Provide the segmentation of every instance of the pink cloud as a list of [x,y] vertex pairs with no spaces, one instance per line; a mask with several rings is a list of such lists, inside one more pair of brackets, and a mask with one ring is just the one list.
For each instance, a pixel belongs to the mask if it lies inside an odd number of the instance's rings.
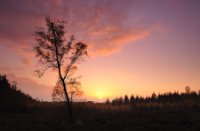
[[22,64],[29,66],[32,64],[32,61],[29,60],[25,58],[22,59]]
[[[34,53],[32,50],[34,43],[34,31],[36,27],[40,26],[44,26],[44,17],[49,14],[53,17],[61,18],[67,22],[66,30],[71,32],[67,34],[75,34],[77,40],[80,40],[89,44],[89,55],[94,56],[110,55],[114,53],[119,52],[123,47],[125,45],[131,42],[145,38],[151,34],[155,25],[156,24],[147,24],[138,20],[140,18],[135,18],[128,23],[127,21],[130,16],[128,16],[128,8],[126,8],[135,2],[129,1],[128,0],[123,2],[119,1],[96,1],[90,0],[86,1],[78,0],[73,1],[71,0],[67,1],[63,0],[53,1],[42,1],[38,0],[32,1],[22,0],[21,3],[7,0],[1,2],[0,9],[0,14],[1,18],[0,25],[0,39],[2,43],[12,50],[23,59],[22,63],[32,63],[30,58],[34,57]],[[160,28],[156,27],[157,31]],[[26,58],[26,62],[24,61]]]
[[3,72],[9,72],[11,69],[7,67],[0,67],[0,71]]
[[131,42],[133,42],[137,40],[142,39],[146,37],[150,34],[150,32],[143,30],[145,31],[135,32],[125,32],[114,35],[113,37],[101,40],[103,45],[97,45],[93,46],[91,50],[94,50],[92,54],[92,55],[99,56],[103,56],[108,55],[119,52],[123,46]]

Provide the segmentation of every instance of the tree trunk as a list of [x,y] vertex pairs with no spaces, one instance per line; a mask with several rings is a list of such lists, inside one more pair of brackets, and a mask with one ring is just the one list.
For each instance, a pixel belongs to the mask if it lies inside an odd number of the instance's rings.
[[[70,100],[68,95],[65,82],[63,77],[62,76],[61,71],[61,67],[60,62],[58,58],[58,52],[57,45],[57,41],[58,40],[54,39],[55,48],[56,58],[58,71],[59,77],[62,83],[64,91],[65,96],[67,100],[64,102],[67,104],[69,116],[73,119],[73,114],[72,109],[70,104]],[[53,33],[55,39],[56,37],[55,30],[53,30]]]
[[66,85],[63,79],[61,78],[62,83],[64,91],[65,96],[67,100],[66,99],[65,104],[67,104],[69,116],[72,118],[73,118],[73,113],[70,101],[66,88]]
[[59,76],[63,86],[64,92],[66,99],[65,103],[67,104],[69,116],[72,118],[73,121],[73,116],[72,107],[71,106],[69,97],[67,92],[65,80],[62,75],[61,72],[61,66],[58,56],[58,52],[57,43],[55,30],[53,30],[54,40],[55,48],[56,58],[58,70]]

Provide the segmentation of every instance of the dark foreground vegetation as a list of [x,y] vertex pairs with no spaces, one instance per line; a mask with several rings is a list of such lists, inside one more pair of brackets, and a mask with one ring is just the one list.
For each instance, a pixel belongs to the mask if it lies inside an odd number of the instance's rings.
[[116,98],[114,103],[109,102],[105,103],[95,103],[91,102],[79,103],[74,103],[73,109],[75,117],[73,122],[69,121],[68,116],[66,110],[65,104],[57,102],[58,103],[50,102],[40,102],[33,99],[28,95],[26,95],[20,91],[14,86],[8,82],[5,76],[0,76],[0,131],[62,131],[66,130],[71,131],[117,131],[115,130],[121,131],[125,130],[130,131],[136,131],[140,130],[155,131],[159,130],[166,131],[200,131],[200,96],[197,92],[196,95],[189,93],[178,94],[179,97],[176,99],[172,97],[174,93],[168,94],[170,95],[165,94],[163,100],[157,96],[153,95],[153,101],[151,98],[147,99],[136,100],[132,103],[129,97],[128,102],[125,102],[125,98],[122,99],[122,103],[118,103]]

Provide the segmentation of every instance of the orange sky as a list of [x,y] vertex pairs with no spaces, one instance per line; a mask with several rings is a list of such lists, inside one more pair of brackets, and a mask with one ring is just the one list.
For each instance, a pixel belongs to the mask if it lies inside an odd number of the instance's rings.
[[50,70],[40,79],[33,75],[37,62],[33,50],[32,50],[35,43],[33,34],[36,27],[45,25],[44,17],[47,15],[67,21],[66,27],[68,35],[74,34],[77,40],[87,43],[89,47],[89,57],[79,65],[79,69],[77,74],[82,76],[80,80],[85,94],[85,99],[98,101],[107,97],[111,98],[128,94],[147,96],[153,93],[162,93],[172,91],[184,91],[185,86],[190,86],[192,90],[196,91],[200,89],[200,38],[200,17],[199,10],[200,2],[196,0],[191,1],[187,0],[165,0],[161,1],[153,0],[154,1],[144,0],[139,1],[131,0],[104,0],[100,1],[94,0],[71,0],[39,1],[41,0],[32,1],[22,0],[18,2],[10,0],[0,1],[0,15],[1,19],[0,24],[0,73],[6,73],[11,80],[17,81],[18,85],[24,92],[28,93],[34,97],[45,100],[51,100],[51,91],[57,80],[57,73]]

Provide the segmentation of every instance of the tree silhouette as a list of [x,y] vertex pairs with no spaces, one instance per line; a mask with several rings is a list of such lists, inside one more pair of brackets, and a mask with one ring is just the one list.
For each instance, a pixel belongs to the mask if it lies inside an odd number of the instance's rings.
[[130,99],[130,103],[133,104],[134,104],[135,100],[135,99],[134,95],[131,95]]
[[73,42],[75,41],[74,36],[71,36],[69,42],[65,42],[65,22],[47,17],[46,20],[46,24],[47,28],[37,28],[35,32],[36,38],[36,45],[34,49],[36,53],[36,58],[37,56],[40,68],[35,71],[38,75],[40,77],[50,68],[57,71],[58,73],[59,82],[62,86],[64,92],[64,96],[65,102],[68,108],[68,112],[70,117],[73,117],[73,114],[71,106],[71,101],[68,92],[67,84],[66,84],[68,81],[72,76],[74,72],[77,68],[75,65],[79,62],[82,61],[84,56],[87,55],[87,45],[81,42]]
[[111,103],[108,97],[105,102],[105,104],[109,105]]
[[[72,107],[72,102],[81,100],[81,96],[83,95],[83,91],[81,89],[81,83],[77,81],[75,80],[77,79],[70,79],[67,83],[69,97],[70,99],[71,105]],[[53,101],[65,101],[65,95],[61,85],[60,82],[57,82],[56,86],[53,88],[52,97]]]
[[185,89],[186,94],[190,94],[191,90],[189,86],[186,86]]
[[125,95],[124,98],[124,102],[125,104],[129,104],[129,99],[127,95]]

